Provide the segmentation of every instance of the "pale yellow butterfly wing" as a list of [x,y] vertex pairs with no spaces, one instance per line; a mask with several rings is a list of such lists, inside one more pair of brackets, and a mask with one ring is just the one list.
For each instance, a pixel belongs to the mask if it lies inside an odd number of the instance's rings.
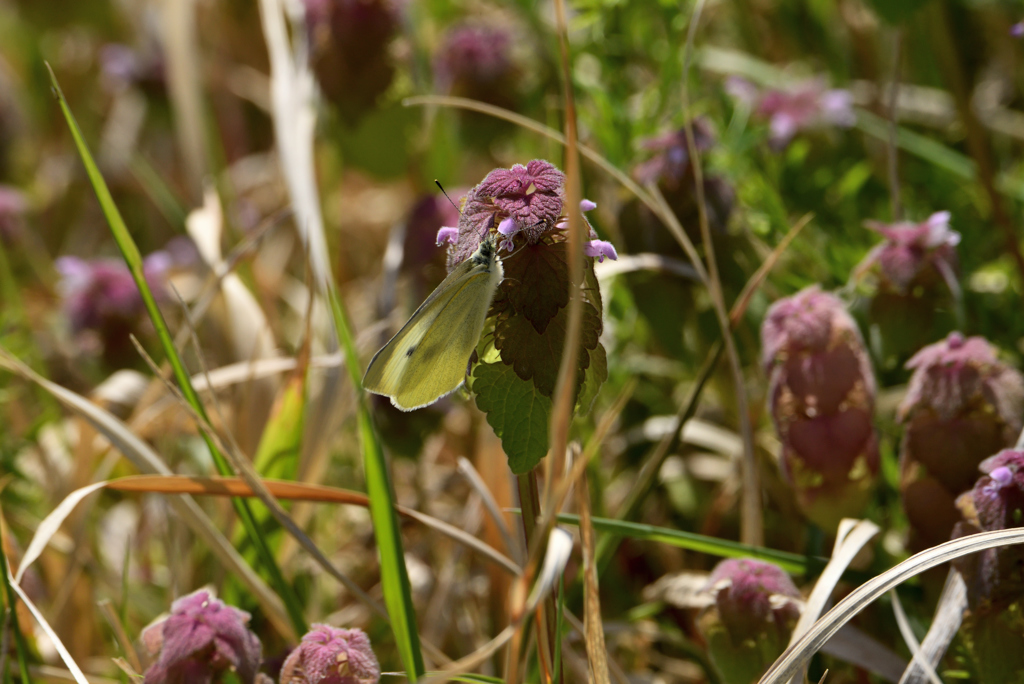
[[479,339],[494,292],[502,276],[501,265],[490,250],[482,255],[479,251],[449,275],[417,310],[406,324],[372,359],[364,377],[364,386],[368,391],[390,397],[397,408],[408,411],[428,405],[453,391],[463,382],[468,361]]

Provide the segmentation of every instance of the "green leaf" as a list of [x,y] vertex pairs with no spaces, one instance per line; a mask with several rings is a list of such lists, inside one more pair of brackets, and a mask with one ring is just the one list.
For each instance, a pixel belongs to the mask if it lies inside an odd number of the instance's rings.
[[[542,395],[552,398],[565,342],[569,295],[569,281],[564,242],[545,239],[535,245],[520,247],[516,255],[503,261],[506,271],[491,309],[495,320],[494,343],[505,363],[512,366],[519,378],[531,382]],[[584,300],[576,392],[580,392],[590,360],[590,352],[597,347],[602,328],[602,311],[599,287],[593,272],[593,259],[585,259],[585,285],[582,290]]]
[[365,473],[371,518],[380,559],[381,585],[393,635],[409,681],[414,682],[424,675],[425,671],[411,589],[388,467],[380,440],[377,434],[361,383],[361,376],[355,342],[344,306],[332,281],[323,284],[324,293],[327,297],[336,333],[347,358],[352,361],[345,364],[354,387],[359,389],[357,404],[357,426]]
[[476,404],[487,416],[488,422],[502,441],[503,448],[508,458],[508,465],[514,474],[528,473],[546,454],[548,446],[548,426],[552,403],[550,398],[541,394],[532,383],[521,380],[512,368],[502,363],[489,364],[479,363],[473,371],[472,389],[476,395]]
[[524,317],[531,323],[538,334],[543,335],[548,325],[558,312],[569,304],[569,278],[565,242],[550,243],[542,241],[534,245],[526,245],[519,248],[515,255],[503,261],[504,279],[495,295],[494,310],[503,311],[509,308],[520,316]]
[[[633,539],[658,542],[685,549],[725,558],[753,558],[773,563],[791,574],[805,574],[822,569],[828,560],[744,544],[737,542],[664,527],[605,518],[594,517],[592,521],[593,528],[599,532],[612,534]],[[572,514],[562,514],[558,516],[559,523],[575,525],[579,525],[579,516]]]

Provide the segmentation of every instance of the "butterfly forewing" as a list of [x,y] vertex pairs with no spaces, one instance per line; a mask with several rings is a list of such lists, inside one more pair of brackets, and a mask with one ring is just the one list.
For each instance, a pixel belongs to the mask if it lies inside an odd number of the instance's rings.
[[492,252],[478,252],[450,274],[413,315],[407,323],[373,358],[364,378],[364,385],[368,391],[392,397],[394,406],[407,411],[430,404],[456,389],[464,379],[467,362],[478,341],[494,291],[501,278],[502,269]]

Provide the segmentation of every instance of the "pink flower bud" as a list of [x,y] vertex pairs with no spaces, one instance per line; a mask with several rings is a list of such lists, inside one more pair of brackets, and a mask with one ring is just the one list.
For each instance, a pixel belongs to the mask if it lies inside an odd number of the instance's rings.
[[898,417],[905,430],[901,446],[901,484],[904,506],[914,531],[913,547],[922,548],[946,541],[958,517],[953,501],[960,493],[970,488],[976,479],[978,466],[986,457],[1012,444],[1021,428],[1021,415],[1024,410],[1024,380],[1018,372],[998,360],[993,347],[981,337],[965,338],[955,331],[944,340],[921,349],[905,366],[914,370],[905,398],[899,408]]
[[852,96],[848,90],[828,89],[823,78],[815,78],[798,83],[784,89],[772,89],[760,91],[753,85],[739,79],[731,79],[726,86],[727,91],[738,100],[754,107],[755,116],[768,120],[772,145],[777,148],[785,147],[798,132],[829,125],[848,127],[856,123],[856,116],[852,108]]
[[762,326],[762,360],[770,375],[769,406],[782,446],[782,471],[794,489],[798,504],[808,518],[826,530],[832,530],[841,518],[859,514],[868,498],[870,488],[878,469],[878,447],[873,425],[875,385],[871,364],[854,321],[837,298],[813,286],[770,306]]
[[314,624],[297,648],[285,660],[280,677],[280,684],[376,684],[380,678],[380,668],[368,637],[362,630],[337,628],[324,624]]
[[252,684],[256,681],[258,669],[261,663],[261,642],[247,627],[250,615],[213,597],[204,589],[175,600],[168,617],[147,627],[141,637],[153,656],[159,651],[159,658],[146,670],[144,684],[205,684],[220,680],[224,671],[233,671],[243,684]]
[[[1024,610],[1024,576],[1020,570],[1024,565],[1024,546],[1012,545],[986,550],[953,560],[953,565],[961,574],[966,584],[968,608],[960,631],[973,654],[979,682],[988,683],[1024,681],[1024,652],[1021,648],[1021,615]],[[983,461],[979,469],[983,474],[971,490],[961,495],[956,502],[964,519],[956,525],[953,534],[954,538],[982,532],[1018,528],[1024,525],[1024,450],[1007,449]]]
[[886,224],[870,221],[866,225],[886,239],[870,251],[855,271],[861,273],[876,269],[880,287],[903,293],[918,285],[927,285],[932,282],[943,282],[957,269],[957,257],[956,248],[960,240],[960,234],[949,228],[950,212],[935,212],[927,219],[921,223],[905,222]]
[[697,623],[708,644],[711,659],[726,682],[751,682],[756,680],[785,648],[800,613],[800,593],[786,573],[773,564],[752,559],[731,559],[720,562],[712,572],[704,590],[713,595],[714,604],[702,613]]

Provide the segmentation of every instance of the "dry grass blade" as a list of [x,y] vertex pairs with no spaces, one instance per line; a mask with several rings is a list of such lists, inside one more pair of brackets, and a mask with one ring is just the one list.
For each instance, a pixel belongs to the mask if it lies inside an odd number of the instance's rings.
[[750,299],[767,277],[783,254],[792,242],[814,217],[813,213],[808,213],[796,221],[784,237],[775,247],[753,275],[748,280],[730,310],[729,316],[732,326],[736,325],[746,312]]
[[103,615],[111,629],[118,644],[124,653],[126,658],[132,669],[140,673],[143,669],[137,653],[131,639],[128,635],[112,603],[105,599],[98,602],[98,606],[102,615]]
[[791,636],[790,645],[796,643],[818,618],[824,610],[836,586],[846,569],[863,547],[880,531],[877,525],[867,520],[856,521],[845,518],[840,524],[830,560],[822,572],[805,604],[804,608]]
[[273,120],[277,149],[295,213],[297,227],[305,245],[318,287],[325,287],[332,278],[313,162],[313,142],[316,120],[315,98],[316,84],[305,53],[304,30],[292,31],[295,49],[290,46],[288,28],[285,23],[286,6],[282,0],[260,0],[259,9],[271,67],[271,93]]
[[886,680],[894,683],[898,682],[907,665],[906,660],[866,633],[847,623],[822,647],[822,652],[862,668]]
[[915,653],[914,658],[901,677],[900,684],[923,684],[928,678],[928,672],[938,664],[959,629],[966,606],[966,586],[960,573],[954,569],[950,569],[936,611],[932,624],[921,645],[920,653]]
[[891,588],[926,570],[957,558],[991,548],[1024,543],[1024,528],[1010,529],[979,533],[947,542],[919,553],[866,582],[848,595],[825,615],[817,621],[797,643],[792,644],[761,678],[760,684],[779,684],[790,681],[809,660],[836,631],[872,602]]
[[471,487],[479,494],[484,505],[496,526],[508,553],[516,557],[518,563],[523,563],[524,551],[517,539],[513,537],[499,506],[492,493],[470,461],[461,455],[458,459],[458,472],[466,478]]
[[888,591],[892,603],[893,611],[900,632],[906,646],[913,655],[913,659],[921,665],[931,684],[943,684],[931,664],[922,657],[921,646],[917,640],[895,588]]
[[[41,387],[69,409],[83,418],[105,437],[139,470],[145,473],[171,475],[171,471],[156,452],[113,415],[81,396],[41,377],[0,347],[0,365]],[[282,601],[264,582],[245,561],[191,497],[172,497],[169,502],[173,509],[205,543],[224,565],[238,576],[256,598],[274,626],[285,637],[294,640],[298,638],[285,611]]]
[[598,279],[602,281],[622,274],[647,270],[657,271],[671,274],[697,281],[701,280],[695,268],[690,264],[681,260],[653,253],[640,253],[631,255],[619,254],[617,260],[595,264],[595,273]]
[[[156,493],[256,497],[251,487],[241,478],[202,478],[191,476],[169,475],[165,476],[131,476],[107,482],[106,488],[119,491]],[[278,499],[353,505],[364,507],[369,505],[368,496],[364,493],[327,486],[287,481],[261,480],[266,489]],[[510,559],[475,537],[439,519],[403,506],[397,506],[397,512],[437,531],[491,560],[514,576],[521,575],[521,569]]]
[[610,684],[607,656],[600,605],[597,571],[595,564],[594,534],[590,516],[590,495],[585,471],[582,471],[576,483],[576,499],[580,517],[580,530],[583,565],[584,595],[585,640],[591,679],[596,684]]
[[56,633],[46,620],[42,613],[35,605],[14,578],[10,576],[9,569],[5,568],[2,570],[7,573],[12,587],[32,614],[35,619],[50,640],[78,684],[89,684],[88,680],[68,651]]
[[[278,522],[314,559],[319,565],[375,613],[386,621],[389,620],[387,611],[350,578],[338,569],[330,561],[298,526],[266,487],[252,466],[251,460],[239,453],[236,444],[225,444],[211,424],[205,418],[192,408],[176,388],[170,382],[165,382],[167,390],[178,398],[181,409],[189,414],[200,431],[207,436],[228,459],[232,467],[242,478]],[[159,369],[133,335],[132,340],[137,350],[157,376]]]
[[[515,637],[525,620],[529,619],[540,602],[547,597],[558,578],[563,573],[572,549],[572,536],[556,527],[552,532],[547,545],[547,550],[541,570],[527,598],[513,609],[513,618],[510,624],[500,633],[476,651],[448,665],[442,672],[434,673],[422,680],[426,684],[437,684],[451,680],[459,675],[471,672]],[[526,596],[521,583],[513,595],[520,597]],[[519,582],[525,582],[526,578],[522,577]]]

